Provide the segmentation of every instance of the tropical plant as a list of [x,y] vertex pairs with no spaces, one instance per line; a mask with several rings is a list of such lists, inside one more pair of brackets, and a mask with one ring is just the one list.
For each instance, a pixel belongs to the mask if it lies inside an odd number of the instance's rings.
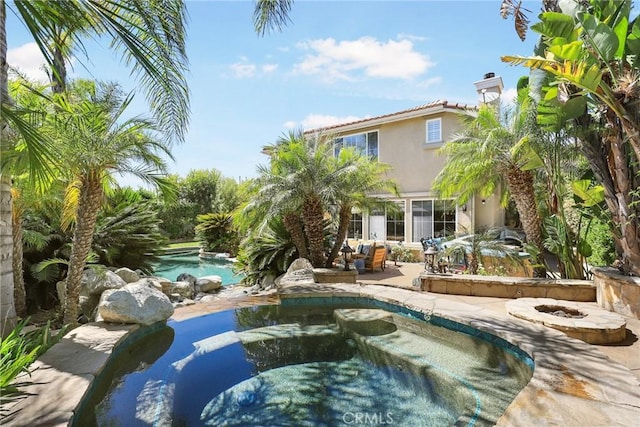
[[227,213],[210,213],[203,215],[198,215],[197,219],[198,223],[195,228],[196,236],[204,250],[214,252],[225,252],[234,255],[237,253],[239,242],[239,235],[233,224],[233,218],[231,214]]
[[[13,11],[31,33],[50,67],[52,76],[60,83],[64,78],[64,61],[77,51],[86,53],[80,36],[107,34],[112,41],[111,47],[123,54],[123,60],[133,68],[150,105],[167,138],[182,142],[187,127],[189,98],[185,76],[187,68],[184,36],[186,15],[183,0],[152,2],[137,0],[124,0],[105,2],[96,0],[51,2],[38,0],[27,2],[21,1],[12,3]],[[0,0],[0,139],[2,143],[3,161],[0,178],[0,235],[11,235],[11,175],[5,161],[9,154],[15,153],[18,146],[17,133],[22,137],[22,147],[17,164],[28,170],[31,180],[51,172],[44,158],[53,158],[48,142],[24,117],[30,113],[16,106],[8,94],[6,14],[7,1]],[[10,277],[12,268],[12,257],[7,242],[3,240],[0,261],[0,275],[3,295],[13,295],[13,281]],[[0,333],[5,334],[15,322],[15,310],[12,298],[4,298],[0,305]],[[22,173],[20,169],[13,169],[13,173]],[[71,39],[62,40],[61,35]]]
[[614,234],[617,252],[621,258],[624,271],[640,276],[640,171],[640,105],[637,101],[640,95],[640,19],[631,15],[633,9],[631,0],[592,0],[584,2],[558,2],[561,12],[545,12],[540,15],[540,22],[530,28],[541,35],[541,42],[532,57],[504,56],[503,61],[528,67],[534,71],[536,93],[541,100],[538,111],[538,123],[555,127],[573,125],[581,149],[600,184],[604,187],[606,203],[616,228]]
[[[333,260],[346,234],[352,206],[382,200],[367,193],[373,189],[394,188],[393,183],[382,175],[389,167],[357,154],[351,149],[344,149],[334,157],[332,139],[321,135],[308,136],[299,131],[280,138],[275,144],[266,148],[271,157],[270,165],[259,167],[260,176],[253,184],[253,199],[244,209],[249,221],[259,228],[264,228],[272,217],[281,216],[300,257],[309,259],[314,267],[323,267]],[[327,216],[332,217],[339,225],[331,238],[325,239],[325,220]],[[331,245],[327,253],[327,240]]]
[[141,270],[148,274],[152,273],[154,264],[158,262],[163,248],[168,242],[160,230],[160,220],[157,214],[157,206],[154,201],[146,198],[138,191],[126,188],[116,190],[108,196],[98,216],[92,243],[92,250],[98,257],[98,263],[110,267],[127,267],[133,270]]
[[12,382],[21,372],[30,373],[29,367],[35,360],[52,346],[62,339],[66,332],[66,328],[62,328],[54,335],[52,332],[50,323],[26,333],[23,330],[30,318],[25,318],[17,324],[15,328],[0,343],[0,392],[4,397],[8,394],[18,391],[17,385]]
[[97,84],[93,91],[76,93],[79,99],[68,102],[63,98],[58,99],[58,110],[53,119],[53,134],[58,142],[57,146],[64,171],[70,182],[67,189],[66,204],[74,213],[74,235],[66,282],[66,300],[64,304],[64,322],[73,325],[77,324],[77,316],[80,281],[91,247],[98,213],[102,205],[105,185],[111,180],[114,173],[132,175],[163,190],[170,190],[164,176],[167,167],[162,155],[171,158],[167,146],[155,138],[152,133],[157,130],[153,121],[139,117],[124,119],[123,115],[132,100],[132,96],[124,97],[117,86]]
[[244,275],[243,283],[251,285],[262,284],[267,278],[274,279],[287,271],[288,266],[297,258],[297,250],[281,218],[275,217],[261,230],[253,229],[242,241],[234,268],[235,271]]
[[[464,129],[456,135],[439,150],[447,157],[445,165],[434,181],[433,190],[443,198],[455,198],[458,204],[464,204],[476,194],[487,197],[499,189],[508,190],[508,194],[515,202],[528,242],[538,248],[539,255],[535,261],[534,276],[543,277],[547,274],[542,254],[544,250],[542,222],[538,209],[534,185],[534,173],[526,167],[531,158],[525,150],[514,151],[512,148],[529,140],[531,110],[525,98],[519,98],[519,102],[501,120],[498,111],[491,106],[485,105],[481,106],[478,111],[468,111],[460,114]],[[502,205],[507,205],[507,190],[501,196]]]

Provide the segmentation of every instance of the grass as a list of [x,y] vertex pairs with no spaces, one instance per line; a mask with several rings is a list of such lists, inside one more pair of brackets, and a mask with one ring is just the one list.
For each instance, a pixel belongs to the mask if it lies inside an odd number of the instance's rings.
[[187,242],[180,242],[169,244],[166,249],[178,249],[192,247],[199,247],[200,243],[197,241],[191,241]]

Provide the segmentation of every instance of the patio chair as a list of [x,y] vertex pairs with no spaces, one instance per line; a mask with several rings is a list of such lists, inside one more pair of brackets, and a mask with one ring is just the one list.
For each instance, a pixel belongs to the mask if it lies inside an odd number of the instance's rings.
[[365,271],[369,271],[374,272],[377,267],[383,272],[385,268],[385,264],[387,249],[384,245],[378,245],[371,248],[365,260]]

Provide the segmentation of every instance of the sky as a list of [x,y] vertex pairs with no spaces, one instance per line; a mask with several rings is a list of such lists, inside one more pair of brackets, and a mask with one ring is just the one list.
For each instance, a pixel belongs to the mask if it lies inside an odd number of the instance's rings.
[[[397,112],[437,100],[473,104],[478,103],[474,83],[491,71],[502,77],[505,86],[504,99],[512,98],[518,78],[527,74],[527,69],[502,63],[501,55],[531,55],[537,38],[530,30],[526,42],[520,41],[514,29],[513,19],[501,19],[499,0],[455,1],[297,1],[292,7],[289,26],[261,37],[254,31],[252,17],[254,3],[250,1],[186,1],[189,17],[187,28],[187,52],[190,64],[188,78],[191,101],[190,123],[185,142],[171,150],[176,161],[170,162],[170,172],[185,176],[192,169],[217,169],[226,177],[244,179],[257,176],[256,165],[268,163],[261,149],[292,130],[314,128]],[[108,40],[85,42],[88,58],[79,52],[73,61],[70,77],[120,82],[126,91],[136,92],[136,83],[129,71],[108,48]],[[8,63],[35,78],[45,79],[41,65],[44,60],[24,27],[9,10],[7,14]],[[148,112],[141,90],[131,108],[131,116]],[[530,21],[535,22],[542,2],[524,2]],[[120,178],[122,185],[138,185],[130,178]]]

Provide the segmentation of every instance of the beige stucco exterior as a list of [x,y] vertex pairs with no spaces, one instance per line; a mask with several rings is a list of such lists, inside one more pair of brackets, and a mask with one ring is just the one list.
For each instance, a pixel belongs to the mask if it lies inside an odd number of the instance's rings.
[[[404,203],[404,240],[405,244],[419,247],[419,237],[433,237],[430,235],[420,235],[418,229],[413,230],[414,224],[413,201],[433,201],[437,200],[432,190],[433,182],[445,165],[446,158],[437,150],[457,132],[461,130],[460,113],[467,109],[476,107],[457,104],[450,104],[445,100],[432,103],[399,112],[309,132],[323,132],[339,137],[377,132],[378,154],[378,161],[388,164],[392,167],[390,175],[398,184],[400,191],[400,197],[386,195],[391,199]],[[485,198],[477,197],[462,206],[455,206],[455,234],[471,232],[480,227],[500,226],[504,224],[504,212],[499,203],[498,195]],[[374,226],[371,216],[364,213],[362,221],[362,236],[349,236],[356,239],[385,241],[393,243],[394,239],[385,231],[380,234],[380,228],[386,226],[381,218]],[[432,120],[440,121],[441,138],[439,141],[427,143],[427,123]]]

